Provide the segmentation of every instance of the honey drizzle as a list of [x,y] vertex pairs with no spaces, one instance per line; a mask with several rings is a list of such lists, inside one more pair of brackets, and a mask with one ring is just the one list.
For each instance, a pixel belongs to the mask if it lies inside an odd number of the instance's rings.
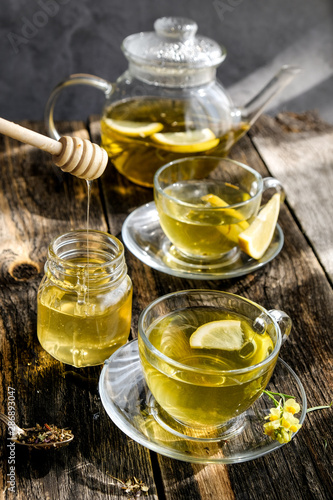
[[86,222],[87,244],[87,262],[86,266],[87,292],[87,302],[89,305],[89,264],[90,260],[89,243],[89,236],[90,214],[91,191],[92,180],[86,180],[87,190],[87,207]]

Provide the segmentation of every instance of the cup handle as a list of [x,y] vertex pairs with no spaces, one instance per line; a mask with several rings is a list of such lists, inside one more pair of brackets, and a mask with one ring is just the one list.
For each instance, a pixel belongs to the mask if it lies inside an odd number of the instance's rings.
[[269,310],[269,314],[274,318],[278,325],[281,331],[282,335],[282,343],[284,343],[288,337],[291,331],[292,325],[292,321],[290,317],[287,314],[280,310]]
[[64,81],[59,83],[53,90],[47,102],[45,109],[45,122],[49,136],[58,141],[61,137],[56,128],[54,122],[54,107],[58,97],[61,91],[65,88],[74,85],[86,85],[94,87],[104,92],[106,98],[109,96],[112,90],[112,84],[106,80],[89,74],[74,74],[69,76],[69,78]]
[[266,177],[264,178],[263,179],[263,191],[265,191],[269,189],[275,189],[280,195],[281,204],[285,199],[286,197],[285,191],[280,181],[275,178],[271,177]]

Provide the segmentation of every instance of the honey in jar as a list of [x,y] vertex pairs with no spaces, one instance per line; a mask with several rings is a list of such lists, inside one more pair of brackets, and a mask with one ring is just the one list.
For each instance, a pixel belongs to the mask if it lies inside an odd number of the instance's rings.
[[122,243],[115,237],[103,232],[92,230],[75,230],[59,236],[49,244],[47,261],[45,265],[45,274],[38,290],[37,309],[38,313],[37,326],[38,338],[43,348],[56,359],[72,366],[81,367],[101,364],[119,347],[126,343],[130,331],[132,302],[132,283],[128,275]]

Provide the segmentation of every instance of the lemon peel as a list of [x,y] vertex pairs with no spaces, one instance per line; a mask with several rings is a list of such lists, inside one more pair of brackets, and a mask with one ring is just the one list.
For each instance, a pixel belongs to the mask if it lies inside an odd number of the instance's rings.
[[240,350],[243,345],[244,339],[244,335],[241,326],[241,322],[237,320],[220,320],[206,323],[202,325],[193,332],[190,338],[190,344],[191,348],[220,349],[229,351]]
[[265,206],[260,211],[250,226],[238,235],[238,242],[240,249],[251,257],[257,260],[262,257],[271,243],[277,222],[280,208],[280,193],[275,193]]

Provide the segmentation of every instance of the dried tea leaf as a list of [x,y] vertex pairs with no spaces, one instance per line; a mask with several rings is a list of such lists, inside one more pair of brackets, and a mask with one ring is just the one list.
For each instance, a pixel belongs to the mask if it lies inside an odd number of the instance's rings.
[[126,480],[126,482],[125,482],[120,479],[115,477],[110,474],[107,474],[113,479],[114,479],[122,485],[122,490],[124,490],[128,495],[133,497],[136,496],[140,496],[142,492],[146,496],[149,489],[149,487],[142,481],[133,476],[133,477]]

